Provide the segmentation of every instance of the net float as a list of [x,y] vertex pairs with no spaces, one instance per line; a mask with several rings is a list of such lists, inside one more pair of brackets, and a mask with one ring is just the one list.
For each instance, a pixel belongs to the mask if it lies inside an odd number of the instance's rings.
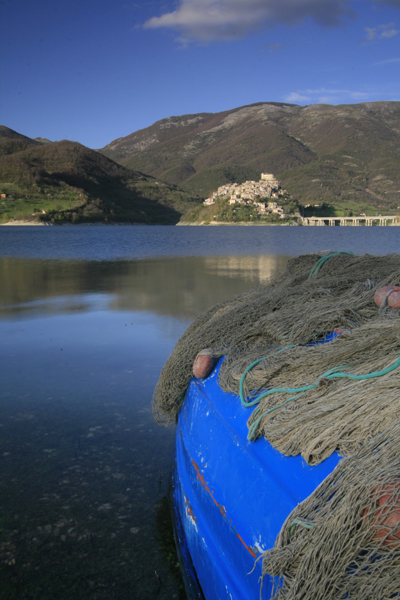
[[400,290],[394,290],[389,296],[387,302],[388,300],[388,306],[393,308],[400,309]]
[[387,305],[387,306],[400,309],[400,287],[396,286],[384,286],[376,291],[374,295],[374,300],[378,307],[383,308]]
[[193,375],[197,378],[201,379],[205,379],[211,373],[214,368],[216,360],[213,356],[211,349],[204,349],[199,352],[196,357],[193,364]]
[[[371,495],[371,499],[376,501],[376,508],[370,518],[369,524],[374,530],[374,540],[378,542],[383,541],[383,545],[400,545],[400,481],[395,483],[384,485],[381,487],[374,489]],[[363,519],[368,515],[370,509],[366,508],[362,514]]]

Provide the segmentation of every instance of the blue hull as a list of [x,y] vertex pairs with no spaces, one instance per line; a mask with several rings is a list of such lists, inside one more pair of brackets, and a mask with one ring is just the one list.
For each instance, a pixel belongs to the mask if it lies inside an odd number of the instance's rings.
[[[262,552],[272,547],[284,522],[293,509],[313,492],[316,488],[333,470],[341,458],[336,453],[316,467],[311,467],[300,457],[285,457],[262,438],[253,443],[247,440],[247,421],[251,412],[242,406],[237,396],[223,392],[217,382],[220,364],[206,380],[192,379],[179,415],[176,438],[176,461],[174,477],[173,500],[177,526],[177,538],[181,548],[181,557],[189,572],[189,598],[200,598],[202,592],[206,600],[258,600],[260,593],[261,561],[255,562]],[[261,599],[271,598],[273,580],[267,575],[264,580]]]

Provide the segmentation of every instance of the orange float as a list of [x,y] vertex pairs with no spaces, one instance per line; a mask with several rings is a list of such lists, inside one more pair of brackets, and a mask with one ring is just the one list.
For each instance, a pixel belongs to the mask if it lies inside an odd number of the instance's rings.
[[211,349],[204,349],[198,353],[194,361],[193,366],[193,375],[197,378],[203,379],[207,377],[212,371],[215,365],[215,358],[213,357]]
[[[374,534],[373,539],[378,542],[383,541],[383,545],[396,546],[400,544],[400,480],[395,483],[389,483],[373,490],[371,499],[377,500],[376,505],[377,508],[372,515],[368,523],[374,530]],[[369,509],[365,509],[362,514],[364,525],[366,524],[364,520],[369,513]]]
[[399,291],[395,290],[389,295],[388,300],[388,306],[389,306],[393,308],[400,309],[400,289]]
[[[374,296],[374,300],[378,307],[380,308],[387,297],[387,306],[400,309],[400,287],[396,286],[385,286],[380,288],[375,292]],[[391,293],[388,295],[389,291]]]

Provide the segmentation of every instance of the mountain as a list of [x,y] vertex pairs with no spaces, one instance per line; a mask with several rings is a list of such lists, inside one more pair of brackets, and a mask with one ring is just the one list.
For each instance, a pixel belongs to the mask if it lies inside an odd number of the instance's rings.
[[25,150],[27,148],[32,146],[36,146],[40,145],[40,142],[18,133],[15,131],[5,126],[0,125],[0,156],[5,155],[9,155],[19,151]]
[[400,203],[400,102],[384,102],[333,106],[324,104],[301,107],[296,105],[270,102],[254,104],[215,114],[205,113],[166,118],[147,128],[115,140],[99,151],[106,156],[127,167],[142,171],[204,197],[221,185],[234,181],[241,183],[247,179],[258,180],[261,172],[273,173],[289,193],[303,205],[319,205],[328,210],[350,214],[350,212],[394,212]]
[[194,195],[180,190],[175,186],[126,168],[97,152],[87,148],[78,143],[69,141],[53,142],[32,140],[3,126],[0,130],[0,191],[3,196],[0,205],[0,220],[7,221],[13,218],[25,220],[40,219],[54,222],[121,221],[151,223],[176,223],[184,212],[200,202]]

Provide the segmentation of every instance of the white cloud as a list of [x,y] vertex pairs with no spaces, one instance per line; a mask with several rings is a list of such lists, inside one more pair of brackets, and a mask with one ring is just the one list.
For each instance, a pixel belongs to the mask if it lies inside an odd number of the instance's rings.
[[385,30],[381,35],[382,38],[390,38],[398,34],[399,32],[398,30],[392,29],[388,29],[390,30]]
[[400,32],[394,28],[396,24],[392,23],[385,24],[379,25],[373,28],[365,27],[366,34],[367,34],[363,41],[364,43],[372,41],[376,39],[387,39],[395,36]]
[[357,101],[367,101],[371,96],[371,94],[370,93],[354,91],[353,92],[349,92],[350,98]]
[[370,28],[366,27],[365,30],[367,34],[365,41],[371,41],[377,38],[377,33],[376,28]]
[[143,26],[150,29],[165,28],[176,30],[185,38],[203,41],[222,40],[230,40],[243,37],[249,33],[278,23],[290,25],[294,25],[309,18],[322,26],[338,26],[344,16],[355,15],[350,7],[350,0],[179,0],[179,4],[176,10],[150,19]]
[[394,58],[388,59],[374,63],[374,66],[380,66],[388,64],[400,62],[400,57],[396,57],[398,58]]
[[333,104],[351,102],[358,102],[367,101],[371,95],[366,92],[343,89],[317,88],[319,89],[312,89],[300,90],[296,92],[292,92],[284,98],[285,102],[296,103],[302,104],[307,103],[315,104],[316,103]]
[[307,102],[311,100],[311,97],[301,94],[297,92],[292,92],[285,97],[285,102],[292,103],[300,103]]

